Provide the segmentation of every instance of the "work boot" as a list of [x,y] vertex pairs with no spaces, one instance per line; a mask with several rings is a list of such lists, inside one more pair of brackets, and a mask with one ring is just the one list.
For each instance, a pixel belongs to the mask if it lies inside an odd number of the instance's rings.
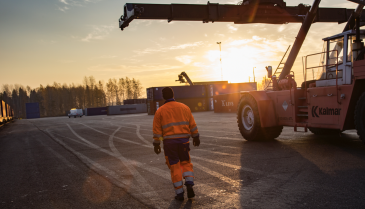
[[176,200],[180,201],[184,201],[184,193],[179,193],[181,194],[177,194],[175,197]]
[[195,197],[195,195],[194,191],[192,187],[192,185],[186,185],[187,191],[187,195],[189,199]]

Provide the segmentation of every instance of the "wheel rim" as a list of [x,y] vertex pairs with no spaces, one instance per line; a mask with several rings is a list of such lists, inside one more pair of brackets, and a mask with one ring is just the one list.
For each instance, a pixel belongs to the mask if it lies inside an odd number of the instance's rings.
[[241,115],[242,123],[245,129],[247,130],[251,130],[253,128],[254,124],[254,114],[252,109],[249,105],[245,105],[243,108]]

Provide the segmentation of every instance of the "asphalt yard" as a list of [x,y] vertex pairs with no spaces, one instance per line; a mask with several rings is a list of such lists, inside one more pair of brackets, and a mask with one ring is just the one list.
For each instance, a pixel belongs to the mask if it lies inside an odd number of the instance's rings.
[[153,116],[142,114],[119,116],[93,116],[78,118],[59,117],[30,120],[20,120],[4,126],[0,129],[0,208],[363,208],[365,204],[365,147],[354,131],[346,131],[340,136],[316,136],[310,133],[294,132],[292,128],[286,127],[278,139],[267,142],[248,142],[243,139],[238,130],[235,114],[215,114],[211,112],[193,113],[199,129],[202,144],[198,147],[191,146],[190,153],[194,167],[196,199],[180,202],[174,200],[175,194],[163,153],[156,155],[153,150],[152,127]]

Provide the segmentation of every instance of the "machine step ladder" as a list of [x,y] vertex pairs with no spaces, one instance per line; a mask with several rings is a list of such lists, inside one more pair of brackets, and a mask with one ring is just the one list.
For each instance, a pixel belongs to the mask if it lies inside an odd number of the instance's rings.
[[[284,59],[285,59],[291,47],[291,46],[290,44],[286,51],[280,62],[278,66],[273,74],[273,76],[276,75],[274,76],[279,77],[280,74],[285,65]],[[265,90],[269,90],[271,89],[272,91],[273,87],[272,85],[272,81],[271,79],[269,83],[266,87]]]

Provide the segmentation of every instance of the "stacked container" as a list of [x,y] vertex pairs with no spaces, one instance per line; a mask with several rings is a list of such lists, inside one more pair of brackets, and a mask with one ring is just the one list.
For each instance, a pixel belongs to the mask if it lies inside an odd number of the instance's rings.
[[[226,97],[232,102],[236,105],[237,97],[239,100],[239,92],[257,90],[257,83],[235,83],[231,84],[225,83],[221,83],[217,84],[213,83],[208,85],[181,86],[170,87],[174,90],[175,100],[189,106],[192,112],[206,111],[211,110],[211,111],[215,110],[216,101],[214,97],[220,95],[226,95],[216,99],[218,99],[221,103],[216,112],[234,112],[233,108],[222,108],[222,100]],[[164,100],[162,96],[162,89],[165,87],[155,87],[147,89],[147,111],[149,115],[154,115],[158,108],[164,104]],[[227,96],[226,94],[231,94],[235,94],[231,96]]]
[[133,104],[129,105],[125,105],[113,106],[108,106],[107,109],[107,115],[118,115],[131,114],[142,113],[146,113],[147,111],[147,104]]
[[214,112],[217,113],[236,113],[240,99],[241,95],[241,93],[233,93],[231,94],[227,94],[217,95],[213,97],[214,103]]
[[214,99],[214,96],[222,95],[227,94],[232,94],[238,93],[244,91],[250,91],[257,90],[257,83],[255,82],[251,82],[253,83],[241,83],[221,84],[215,84],[207,85],[208,98],[209,108],[211,111],[215,110],[215,105],[216,103]]
[[[190,108],[192,112],[207,111],[208,109],[208,104],[206,100],[207,93],[206,92],[206,85],[196,85],[192,86],[175,86],[171,87],[174,92],[174,97],[177,102],[183,103]],[[164,104],[165,100],[163,99],[162,92],[163,87],[155,87],[147,89],[147,107],[149,115],[154,115],[158,108]]]
[[40,112],[39,103],[26,103],[26,115],[27,119],[41,118],[40,117]]
[[147,103],[147,99],[127,99],[129,100],[124,100],[123,103],[124,105],[131,104],[145,104]]
[[84,115],[85,114],[87,116],[105,115],[107,115],[107,107],[97,107],[95,108],[86,108],[85,111]]

